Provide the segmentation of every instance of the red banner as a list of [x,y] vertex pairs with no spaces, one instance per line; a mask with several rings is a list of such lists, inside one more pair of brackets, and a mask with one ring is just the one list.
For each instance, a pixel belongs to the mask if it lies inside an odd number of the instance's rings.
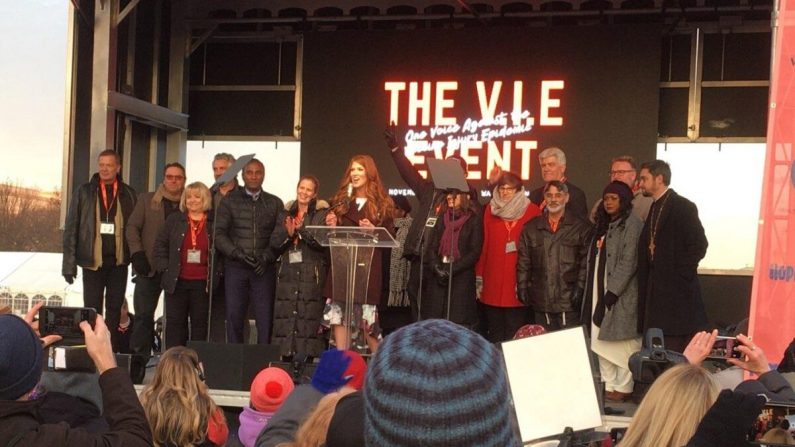
[[770,109],[767,136],[767,153],[765,165],[753,289],[751,302],[749,331],[757,345],[761,346],[771,362],[779,362],[786,347],[795,335],[795,149],[795,41],[795,0],[780,0],[773,35],[773,54],[771,70]]

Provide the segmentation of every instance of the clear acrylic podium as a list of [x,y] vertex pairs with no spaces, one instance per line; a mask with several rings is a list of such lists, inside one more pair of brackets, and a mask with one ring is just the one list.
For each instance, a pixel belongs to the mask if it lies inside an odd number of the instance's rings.
[[384,227],[367,228],[355,226],[307,226],[306,230],[310,232],[320,245],[330,247],[332,279],[332,298],[336,301],[344,301],[343,320],[346,326],[349,345],[354,321],[354,303],[364,303],[366,299],[372,260],[375,248],[393,248],[400,245]]

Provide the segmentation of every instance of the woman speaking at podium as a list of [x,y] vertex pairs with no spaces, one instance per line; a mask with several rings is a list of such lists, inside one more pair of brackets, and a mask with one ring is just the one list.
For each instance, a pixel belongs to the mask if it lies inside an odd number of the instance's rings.
[[[372,157],[365,155],[356,155],[351,158],[340,182],[338,190],[331,200],[332,210],[326,215],[326,226],[357,226],[365,228],[383,227],[394,232],[392,217],[394,204],[382,184],[378,170]],[[354,305],[354,322],[350,325],[353,333],[348,335],[343,315],[345,304],[343,296],[333,296],[333,281],[327,281],[326,296],[331,296],[331,301],[326,307],[324,318],[332,328],[333,339],[338,349],[349,349],[349,340],[354,339],[354,349],[362,349],[366,347],[373,353],[377,348],[380,337],[376,305],[380,302],[383,291],[382,284],[388,284],[383,277],[386,270],[383,265],[388,266],[390,250],[376,249],[372,258],[365,301],[357,300]]]

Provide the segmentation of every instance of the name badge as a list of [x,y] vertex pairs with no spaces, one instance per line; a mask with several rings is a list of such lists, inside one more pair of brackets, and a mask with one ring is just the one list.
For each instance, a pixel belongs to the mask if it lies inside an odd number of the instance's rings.
[[289,252],[288,259],[289,257],[289,263],[293,264],[294,263],[301,263],[302,261],[302,252],[297,250],[294,250]]
[[509,241],[506,243],[505,252],[505,253],[509,253],[516,252],[517,250],[516,244],[515,241]]
[[425,226],[429,228],[433,228],[435,225],[437,221],[437,218],[435,217],[428,217],[426,221]]
[[111,223],[103,222],[104,223],[100,223],[100,234],[111,234],[109,235],[115,234],[115,224]]
[[191,249],[187,250],[187,262],[193,264],[199,264],[201,261],[201,250],[197,249]]

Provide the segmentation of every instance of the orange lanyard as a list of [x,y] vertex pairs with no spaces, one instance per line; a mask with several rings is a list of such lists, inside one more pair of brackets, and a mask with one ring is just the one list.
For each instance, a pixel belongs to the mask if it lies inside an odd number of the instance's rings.
[[[110,202],[108,202],[107,192],[104,184],[100,184],[100,188],[103,200],[103,204],[105,208],[106,214],[109,214],[110,208],[116,199],[118,187],[118,183],[117,180],[114,180],[113,185],[113,196]],[[109,219],[109,216],[106,217]]]
[[503,221],[506,228],[508,232],[508,241],[512,241],[511,233],[513,229],[517,224],[518,221]]
[[206,216],[205,214],[197,224],[195,221],[189,217],[188,217],[190,225],[191,238],[192,248],[195,249],[197,244],[197,239],[200,232],[204,229],[206,220]]
[[554,233],[557,231],[560,221],[561,220],[555,221],[550,220],[552,219],[548,219],[548,223],[553,234]]

